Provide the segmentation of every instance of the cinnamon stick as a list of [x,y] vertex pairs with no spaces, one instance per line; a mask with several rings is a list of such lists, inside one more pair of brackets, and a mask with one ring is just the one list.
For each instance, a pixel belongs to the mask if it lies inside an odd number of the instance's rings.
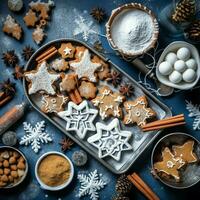
[[156,126],[145,128],[142,129],[143,132],[156,130],[161,129],[172,127],[186,124],[186,122],[180,122],[176,123],[173,123],[164,125]]
[[36,60],[37,62],[42,59],[46,56],[50,54],[52,52],[56,50],[56,48],[54,47],[50,47],[50,48],[46,50],[46,51],[36,58]]
[[45,57],[40,60],[38,60],[38,63],[40,63],[47,60],[48,59],[57,53],[57,49],[55,50],[49,54],[45,56]]
[[5,104],[12,99],[12,96],[7,96],[1,100],[0,103],[0,107],[1,107]]

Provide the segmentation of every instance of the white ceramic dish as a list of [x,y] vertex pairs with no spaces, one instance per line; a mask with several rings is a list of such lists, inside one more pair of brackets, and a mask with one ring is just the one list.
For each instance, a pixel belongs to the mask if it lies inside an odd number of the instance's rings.
[[[183,90],[191,89],[192,88],[196,85],[199,80],[200,76],[200,60],[198,51],[195,46],[192,45],[186,42],[182,41],[175,41],[177,42],[173,42],[166,47],[161,55],[157,64],[156,71],[156,75],[159,81],[164,84],[171,87]],[[186,47],[190,50],[191,54],[192,57],[196,60],[197,64],[197,76],[195,80],[193,82],[189,83],[182,81],[179,83],[175,84],[169,81],[168,76],[165,76],[160,73],[158,69],[158,65],[159,66],[161,62],[163,62],[166,56],[169,52],[175,52],[182,47]]]
[[[48,190],[51,191],[57,191],[63,189],[68,186],[71,182],[73,178],[74,174],[74,168],[72,163],[68,157],[62,153],[55,151],[51,151],[49,152],[48,152],[42,155],[37,161],[35,167],[35,174],[36,178],[42,189]],[[58,186],[54,187],[49,186],[43,183],[39,177],[38,172],[38,168],[40,163],[44,157],[48,156],[49,155],[59,155],[65,158],[70,164],[70,169],[71,171],[69,179],[63,184]]]

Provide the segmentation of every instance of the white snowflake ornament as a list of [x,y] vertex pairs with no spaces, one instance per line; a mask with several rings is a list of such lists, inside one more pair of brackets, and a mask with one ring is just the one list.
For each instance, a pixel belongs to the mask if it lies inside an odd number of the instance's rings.
[[58,113],[58,116],[65,120],[67,122],[66,126],[66,130],[69,131],[75,131],[77,134],[79,138],[83,139],[88,131],[95,131],[96,129],[93,123],[93,122],[96,117],[98,113],[99,112],[95,109],[91,109],[88,104],[87,101],[83,101],[81,104],[77,105],[75,103],[71,102],[68,103],[68,108],[66,111],[62,111]]
[[89,173],[88,176],[87,176],[83,174],[79,174],[78,177],[79,182],[80,180],[81,186],[79,190],[78,196],[81,197],[86,195],[90,195],[90,199],[93,200],[98,200],[99,198],[98,191],[103,188],[107,184],[104,181],[99,178],[99,173],[98,175],[97,170],[93,170],[95,171]]
[[41,148],[40,143],[47,143],[52,141],[52,139],[49,135],[48,133],[44,132],[45,126],[45,121],[41,121],[36,123],[35,127],[34,127],[29,123],[25,122],[23,123],[24,129],[24,130],[26,133],[26,135],[25,135],[21,138],[20,145],[24,145],[26,146],[30,144],[31,144],[32,148],[35,153],[38,153],[39,149]]
[[186,108],[189,112],[189,115],[187,116],[194,118],[193,125],[193,130],[200,130],[200,105],[193,105],[192,102],[186,101]]

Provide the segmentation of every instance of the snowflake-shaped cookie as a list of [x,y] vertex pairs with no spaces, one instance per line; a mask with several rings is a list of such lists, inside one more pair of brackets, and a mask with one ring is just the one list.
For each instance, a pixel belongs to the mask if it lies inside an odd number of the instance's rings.
[[58,51],[61,55],[63,59],[68,58],[73,58],[74,57],[75,47],[70,43],[62,43],[59,49],[58,50]]
[[62,111],[63,111],[63,107],[66,103],[68,101],[68,97],[67,97],[63,95],[59,95],[59,94],[54,96],[48,95],[44,95],[42,99],[42,103],[41,110],[46,113],[56,113]]
[[70,64],[70,65],[78,76],[78,78],[88,78],[91,82],[95,82],[97,81],[94,72],[103,64],[99,63],[95,63],[91,61],[90,54],[88,49],[86,49],[83,54],[83,55],[80,59],[80,60],[71,61]]
[[119,120],[115,117],[108,125],[100,123],[99,122],[96,124],[97,134],[94,135],[88,138],[88,142],[97,148],[98,148],[99,152],[98,154],[100,158],[103,158],[107,156],[111,156],[115,160],[119,161],[121,157],[121,152],[124,151],[130,150],[133,148],[132,147],[128,142],[131,137],[132,133],[128,131],[122,131],[120,128]]
[[147,119],[148,119],[152,118],[156,116],[156,114],[151,108],[147,108],[148,103],[146,98],[145,96],[141,96],[134,101],[128,101],[124,102],[124,106],[126,110],[127,113],[124,118],[124,124],[130,124],[137,123],[137,125],[141,127],[147,123]]
[[90,199],[93,200],[98,200],[99,198],[98,192],[97,191],[103,188],[107,184],[104,181],[99,178],[99,173],[98,175],[97,170],[92,171],[94,172],[90,172],[88,176],[87,176],[83,174],[79,174],[78,177],[79,182],[80,180],[81,186],[79,190],[78,196],[81,197],[87,195],[87,194],[90,195]]
[[94,109],[90,109],[88,105],[87,101],[83,101],[82,103],[78,105],[72,102],[69,102],[68,105],[68,109],[65,111],[59,112],[58,115],[59,116],[64,119],[67,123],[66,126],[66,130],[69,131],[75,131],[77,134],[79,138],[83,139],[88,131],[95,131],[96,129],[93,123],[93,122],[96,117],[98,113],[98,111]]
[[39,91],[43,91],[49,94],[53,95],[56,93],[54,89],[53,84],[55,81],[59,79],[60,75],[58,74],[53,73],[48,71],[47,66],[47,64],[44,60],[39,66],[37,70],[33,70],[25,73],[25,76],[30,83],[28,92],[30,95],[35,93]]
[[122,117],[122,110],[120,106],[120,104],[124,101],[125,97],[118,93],[113,93],[111,89],[107,86],[105,86],[99,89],[99,93],[96,98],[92,100],[93,105],[99,107],[100,111],[100,113],[99,113],[102,119],[104,119],[110,116],[119,117],[119,118]]
[[24,131],[26,132],[26,135],[25,135],[21,138],[20,145],[23,145],[28,146],[26,145],[31,144],[32,148],[35,153],[39,153],[38,152],[41,147],[40,148],[40,143],[47,143],[52,141],[52,139],[49,135],[48,133],[44,132],[45,126],[45,121],[41,121],[36,123],[35,127],[31,127],[33,126],[29,123],[25,122],[23,123],[24,127]]

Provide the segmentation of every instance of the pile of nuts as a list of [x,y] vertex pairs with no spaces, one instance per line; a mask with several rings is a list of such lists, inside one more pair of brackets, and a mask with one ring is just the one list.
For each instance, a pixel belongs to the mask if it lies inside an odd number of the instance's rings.
[[16,151],[14,150],[1,150],[0,153],[0,187],[5,187],[9,185],[14,185],[18,182],[19,182],[22,177],[24,176],[26,168],[26,162],[22,155]]

